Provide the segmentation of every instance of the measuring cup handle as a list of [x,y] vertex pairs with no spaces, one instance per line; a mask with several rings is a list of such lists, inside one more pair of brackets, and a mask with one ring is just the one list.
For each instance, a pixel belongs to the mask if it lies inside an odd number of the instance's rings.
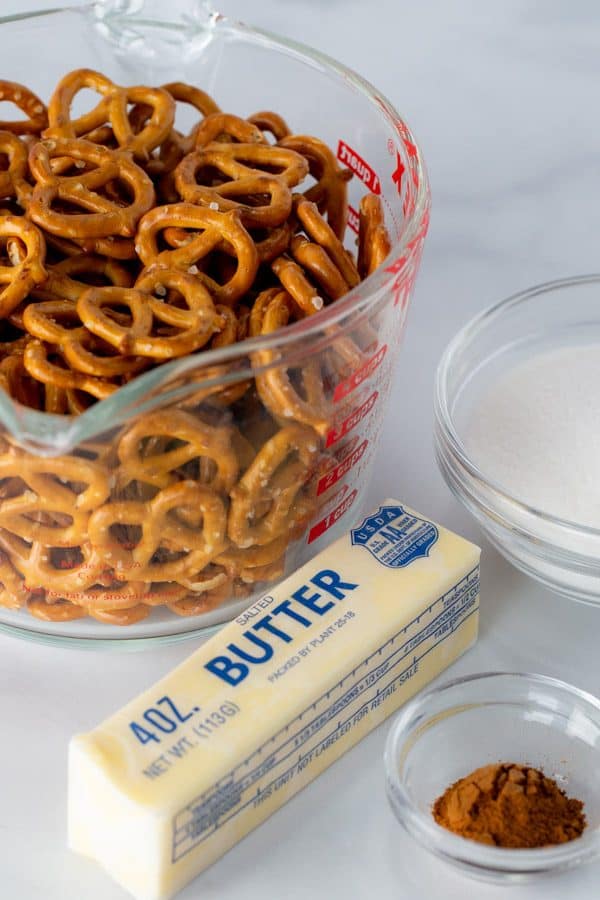
[[94,8],[97,18],[104,20],[108,18],[113,19],[127,20],[144,19],[160,23],[193,25],[197,27],[204,25],[208,27],[221,17],[208,0],[146,0],[95,0]]

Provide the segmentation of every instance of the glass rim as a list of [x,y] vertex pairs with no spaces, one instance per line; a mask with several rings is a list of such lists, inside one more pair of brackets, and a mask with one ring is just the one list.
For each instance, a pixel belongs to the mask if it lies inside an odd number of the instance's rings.
[[[591,273],[586,275],[571,276],[538,284],[494,303],[470,319],[449,341],[439,361],[435,375],[434,398],[434,412],[435,424],[439,431],[438,440],[443,440],[443,450],[451,453],[453,459],[466,471],[469,476],[482,484],[505,503],[535,520],[588,537],[600,538],[600,529],[547,513],[517,498],[503,485],[486,475],[470,456],[458,432],[451,409],[449,393],[450,370],[461,360],[465,347],[473,345],[488,326],[520,305],[551,292],[600,282],[600,273]],[[476,492],[469,492],[478,504],[480,499]],[[464,479],[460,478],[461,487],[465,488]],[[524,530],[522,522],[519,527]]]
[[[418,248],[419,237],[427,226],[430,202],[429,182],[420,147],[409,127],[390,101],[367,80],[350,68],[326,54],[293,40],[226,17],[212,10],[212,15],[207,15],[205,27],[246,40],[294,57],[327,74],[333,74],[348,88],[366,97],[375,113],[392,128],[394,149],[402,149],[408,141],[414,148],[414,164],[418,172],[414,208],[405,219],[399,236],[392,237],[390,253],[377,269],[341,298],[312,316],[266,336],[255,337],[226,347],[204,350],[171,361],[138,376],[119,388],[111,397],[99,401],[79,416],[58,415],[23,407],[4,394],[0,395],[0,421],[22,445],[43,453],[62,452],[61,446],[73,446],[100,434],[109,427],[116,411],[133,404],[158,382],[164,382],[202,364],[202,368],[220,367],[258,352],[282,353],[317,336],[327,329],[337,326],[342,329],[354,325],[345,321],[349,315],[355,316],[365,313],[382,295],[393,281],[409,273]],[[0,17],[0,25],[54,16],[64,13],[94,14],[98,4],[91,2],[80,5],[67,5],[47,10],[36,10]],[[59,420],[63,430],[62,439],[53,444],[48,440]],[[157,27],[166,26],[166,22],[143,17],[139,21],[146,26]],[[243,380],[254,368],[239,370],[229,381]],[[184,24],[169,22],[167,27],[184,29]],[[215,379],[217,384],[229,383],[220,376]],[[213,382],[206,380],[207,387]]]
[[[410,835],[429,850],[454,862],[467,864],[471,867],[511,874],[541,872],[566,866],[600,854],[600,826],[586,829],[579,838],[562,844],[530,849],[515,849],[486,845],[457,835],[439,825],[432,816],[425,813],[414,803],[400,776],[396,762],[403,746],[411,738],[416,720],[421,724],[428,719],[427,711],[430,703],[449,691],[479,682],[514,680],[540,685],[549,690],[562,693],[577,700],[579,704],[594,710],[600,723],[600,698],[560,679],[538,673],[489,671],[454,678],[419,694],[407,703],[396,716],[389,730],[384,750],[384,767],[389,801],[396,817]],[[445,713],[453,711],[449,705]],[[477,705],[486,705],[483,700]]]

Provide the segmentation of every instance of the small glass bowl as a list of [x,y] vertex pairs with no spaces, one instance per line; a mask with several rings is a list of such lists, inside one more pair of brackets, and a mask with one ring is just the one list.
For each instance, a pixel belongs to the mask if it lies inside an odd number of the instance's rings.
[[[395,815],[407,832],[435,855],[478,879],[496,882],[522,882],[543,874],[574,867],[600,855],[600,700],[561,681],[543,675],[514,673],[485,673],[453,680],[422,694],[405,706],[393,723],[386,743],[385,764],[388,797]],[[559,783],[569,796],[583,800],[587,826],[581,837],[565,844],[537,849],[506,849],[482,844],[457,836],[434,822],[431,805],[451,784],[480,766],[498,762],[515,762],[539,768]]]
[[573,346],[600,345],[600,275],[589,275],[556,281],[541,285],[502,301],[475,317],[455,335],[443,354],[436,376],[434,441],[437,460],[443,476],[452,491],[479,523],[492,544],[515,566],[561,595],[594,605],[600,605],[600,530],[558,518],[527,505],[511,495],[506,485],[497,484],[473,459],[466,448],[464,438],[471,413],[498,375],[542,352]]

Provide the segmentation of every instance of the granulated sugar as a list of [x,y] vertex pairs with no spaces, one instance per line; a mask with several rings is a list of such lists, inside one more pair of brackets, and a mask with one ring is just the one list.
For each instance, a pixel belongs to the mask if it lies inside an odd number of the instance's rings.
[[518,364],[497,378],[474,408],[466,432],[467,450],[484,475],[502,486],[508,494],[543,512],[581,524],[600,528],[600,344],[572,347],[541,353],[529,361]]

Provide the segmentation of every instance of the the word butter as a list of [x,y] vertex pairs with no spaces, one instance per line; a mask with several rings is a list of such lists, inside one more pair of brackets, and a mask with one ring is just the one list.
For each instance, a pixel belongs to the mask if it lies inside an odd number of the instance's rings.
[[90,733],[72,739],[69,763],[69,839],[72,848],[96,859],[139,900],[170,897],[236,843],[458,657],[477,637],[480,549],[390,500],[355,528],[240,615],[163,680]]

